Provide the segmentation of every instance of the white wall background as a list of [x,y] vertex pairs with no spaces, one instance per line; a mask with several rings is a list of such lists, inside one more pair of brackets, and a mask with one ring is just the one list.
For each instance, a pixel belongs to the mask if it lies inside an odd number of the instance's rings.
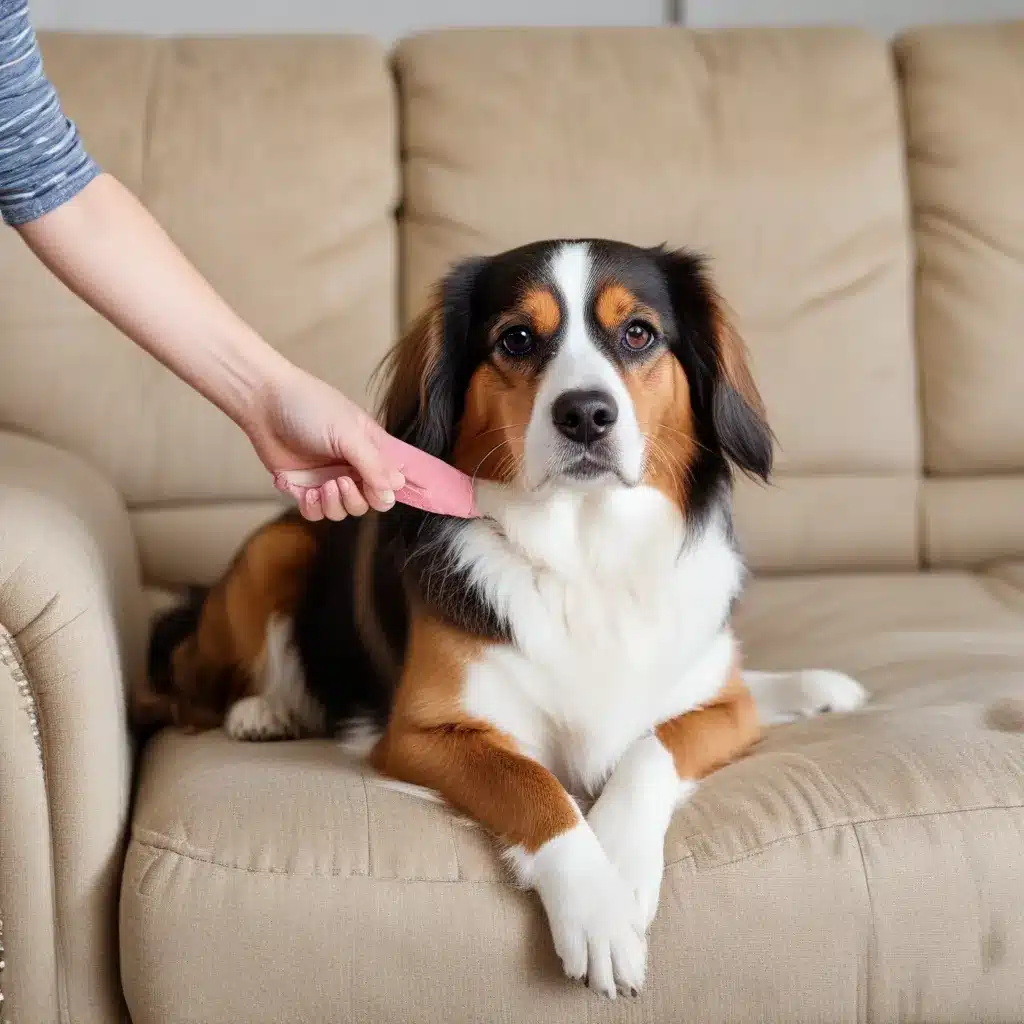
[[458,25],[652,25],[680,20],[697,27],[834,23],[858,24],[886,35],[912,24],[1024,17],[1024,0],[29,0],[36,28],[167,34],[215,34],[257,32],[357,32],[375,35],[386,43],[417,30]]

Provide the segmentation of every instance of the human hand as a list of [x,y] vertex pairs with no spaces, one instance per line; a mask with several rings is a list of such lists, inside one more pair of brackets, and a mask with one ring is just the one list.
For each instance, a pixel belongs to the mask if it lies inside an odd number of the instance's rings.
[[[323,381],[289,364],[254,396],[251,411],[242,424],[263,464],[275,475],[276,486],[296,499],[301,514],[308,520],[342,520],[348,515],[362,515],[371,508],[385,512],[395,504],[394,492],[405,485],[404,475],[379,450],[384,429],[356,404]],[[348,475],[307,487],[284,481],[278,475],[289,470],[313,469],[340,463],[351,465],[361,479],[358,484]]]

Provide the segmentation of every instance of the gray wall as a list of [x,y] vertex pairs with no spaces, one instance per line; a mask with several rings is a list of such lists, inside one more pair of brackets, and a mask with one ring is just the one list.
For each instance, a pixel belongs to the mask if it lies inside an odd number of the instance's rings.
[[658,25],[665,19],[666,0],[29,0],[36,28],[67,28],[174,34],[197,33],[345,31],[373,34],[387,42],[415,30],[462,25]]
[[457,25],[531,24],[536,25],[653,25],[679,18],[699,27],[757,24],[855,23],[886,35],[915,23],[1024,17],[1024,0],[30,0],[34,23],[40,28],[177,34],[196,33],[352,31],[373,34],[386,43],[416,30]]
[[1010,18],[1024,18],[1024,0],[686,0],[686,23],[700,27],[748,25],[777,25],[839,23],[858,24],[887,35],[912,25],[939,22],[974,21]]

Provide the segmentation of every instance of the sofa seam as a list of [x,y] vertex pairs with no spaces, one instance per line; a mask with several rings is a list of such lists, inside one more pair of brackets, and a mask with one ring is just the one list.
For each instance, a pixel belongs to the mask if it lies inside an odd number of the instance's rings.
[[[764,843],[753,849],[723,860],[712,860],[702,866],[696,854],[692,851],[674,861],[667,862],[666,868],[692,858],[698,871],[710,871],[756,857],[778,845],[818,833],[854,826],[884,822],[911,820],[995,810],[1024,810],[1024,802],[1003,804],[990,804],[943,810],[912,812],[842,820],[782,836]],[[710,840],[704,833],[695,833],[688,837],[688,841]]]
[[[421,876],[401,877],[376,876],[369,871],[340,871],[300,873],[281,868],[257,868],[235,863],[230,863],[182,846],[154,831],[134,826],[131,833],[131,842],[146,849],[169,853],[187,860],[245,874],[305,878],[359,878],[383,882],[450,884],[479,884],[496,885],[505,884],[501,879],[481,880]],[[696,874],[721,868],[753,858],[777,845],[811,835],[873,823],[921,819],[994,810],[1023,810],[1024,803],[996,804],[942,811],[931,811],[865,818],[854,821],[842,821],[803,831],[772,841],[741,856],[701,867],[698,856],[692,850],[666,863],[665,870],[691,862]]]
[[[162,842],[155,838],[157,834],[149,831],[132,828],[131,841],[147,849],[173,854],[187,860],[248,874],[273,876],[334,878],[339,877],[372,877],[369,872],[353,871],[344,872],[332,869],[326,872],[316,872],[306,875],[300,875],[284,868],[257,868],[235,863],[229,863],[210,855],[205,855],[196,850],[182,848],[169,838]],[[151,838],[144,838],[139,831],[148,831]]]
[[[4,625],[0,622],[0,662],[8,671],[15,685],[21,707],[29,721],[30,731],[37,750],[38,765],[46,803],[48,829],[52,830],[49,812],[49,800],[38,712],[38,705],[22,653],[14,637]],[[3,986],[3,976],[8,955],[4,943],[3,918],[4,907],[0,906],[0,1024],[7,1024]],[[53,884],[53,876],[51,871],[51,887]],[[56,930],[56,919],[53,924]]]
[[13,634],[0,623],[0,661],[10,672],[18,691],[22,708],[29,720],[31,733],[37,750],[45,784],[45,763],[39,713],[39,705],[24,657]]
[[453,818],[449,816],[448,824],[453,846],[453,852],[455,860],[456,872],[456,877],[454,881],[459,882],[463,881],[463,874],[458,849],[458,838],[455,832],[455,823]]
[[165,54],[173,44],[166,40],[158,40],[153,47],[148,72],[142,112],[142,128],[140,140],[138,192],[143,202],[148,203],[149,171],[158,83],[161,73]]
[[204,856],[194,851],[189,851],[178,848],[171,843],[162,843],[141,837],[134,830],[130,841],[144,849],[173,855],[192,862],[205,864],[225,870],[271,877],[302,878],[339,878],[362,879],[386,883],[395,882],[404,884],[417,883],[440,884],[464,884],[494,886],[503,886],[507,884],[502,878],[473,880],[469,879],[436,878],[424,876],[402,877],[379,877],[366,872],[353,871],[347,872],[336,871],[301,874],[289,870],[277,868],[255,868],[244,865],[227,863],[214,857]]
[[1004,588],[1024,597],[1024,589],[1012,582],[1001,577],[993,575],[991,568],[980,567],[969,572],[974,581],[984,593],[999,605],[1002,610],[1009,611],[1019,617],[1022,613],[1022,608],[1020,604],[1011,601],[1004,596],[1000,596],[999,589]]
[[[469,879],[464,877],[448,878],[420,876],[406,877],[394,877],[376,876],[367,872],[350,871],[346,873],[336,871],[301,874],[281,868],[255,868],[244,865],[228,863],[211,856],[205,856],[195,851],[182,849],[170,841],[161,843],[153,838],[145,838],[138,834],[140,830],[132,829],[131,842],[146,850],[169,854],[194,862],[251,875],[265,875],[271,877],[304,878],[349,878],[383,882],[443,884],[461,884],[495,886],[504,886],[509,883],[502,877],[491,879]],[[692,855],[687,855],[667,865],[666,870],[679,866],[692,859]]]
[[896,122],[902,217],[902,230],[906,243],[907,326],[912,360],[912,394],[916,462],[912,474],[915,482],[914,509],[916,571],[924,571],[931,567],[931,547],[928,529],[928,509],[924,491],[924,480],[929,476],[928,463],[929,432],[926,421],[925,352],[919,330],[919,311],[923,269],[920,245],[920,220],[914,183],[908,91],[902,59],[898,49],[891,40],[886,49],[888,73],[893,96],[893,112]]
[[[48,633],[38,637],[32,647],[27,649],[25,653],[29,655],[33,653],[41,646],[51,641],[57,636],[80,619],[87,613],[87,609],[83,609],[77,612],[66,621]],[[57,600],[56,597],[47,602],[46,606],[35,619],[41,618],[43,614],[56,604]]]
[[[67,961],[60,920],[58,891],[60,886],[56,868],[54,849],[56,830],[44,738],[42,734],[42,719],[38,697],[32,683],[25,655],[13,633],[0,623],[0,659],[10,672],[21,695],[25,701],[24,706],[38,751],[38,762],[43,785],[50,851],[51,912],[53,932],[58,1012],[60,1022],[71,1021],[65,966]],[[52,604],[52,598],[44,607],[44,613]],[[32,619],[37,620],[42,613]]]
[[877,960],[877,946],[876,919],[868,869],[858,823],[852,823],[850,827],[856,842],[863,875],[870,923],[870,932],[867,938],[865,951],[864,992],[864,1002],[862,1018],[865,1024],[869,1024],[871,1015],[871,989],[872,963]]
[[361,774],[361,778],[364,797],[365,825],[366,825],[366,866],[365,877],[371,877],[373,867],[371,825],[370,804],[369,793],[365,774]]

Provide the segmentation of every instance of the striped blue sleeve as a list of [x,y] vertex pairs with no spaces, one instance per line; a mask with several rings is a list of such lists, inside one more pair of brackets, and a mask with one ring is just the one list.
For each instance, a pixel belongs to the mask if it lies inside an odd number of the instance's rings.
[[6,224],[20,225],[40,217],[72,198],[101,172],[84,149],[75,125],[65,116],[57,93],[45,75],[41,56],[29,17],[27,0],[0,0],[0,215]]

